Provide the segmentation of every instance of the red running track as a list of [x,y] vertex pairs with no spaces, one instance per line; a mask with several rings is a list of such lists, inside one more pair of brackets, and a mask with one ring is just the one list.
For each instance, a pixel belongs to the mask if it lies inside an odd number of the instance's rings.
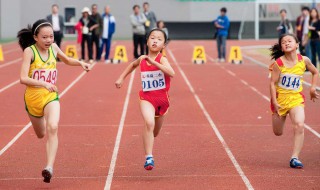
[[[111,189],[246,189],[251,186],[255,189],[317,189],[320,185],[320,152],[319,137],[306,130],[304,147],[301,157],[306,167],[302,170],[295,170],[288,167],[292,146],[292,130],[289,120],[283,137],[277,137],[272,134],[269,105],[262,95],[268,96],[268,70],[248,60],[242,65],[218,64],[211,61],[204,65],[195,65],[190,62],[194,45],[204,45],[209,59],[216,57],[215,43],[211,41],[172,41],[168,48],[167,55],[176,72],[170,92],[171,107],[160,135],[156,138],[154,150],[156,168],[152,171],[143,170],[144,158],[142,140],[143,121],[140,115],[138,95],[140,85],[138,72],[134,75],[133,85],[124,122],[124,126],[111,183]],[[114,87],[114,81],[128,64],[108,65],[99,62],[61,98],[61,119],[59,129],[59,148],[52,183],[43,184],[40,173],[45,163],[45,139],[38,140],[31,127],[5,152],[0,157],[0,189],[104,189],[106,182],[130,77],[126,79],[125,87],[119,90]],[[28,122],[23,101],[24,85],[17,84],[0,93],[1,103],[0,146],[1,150]],[[59,64],[59,75],[58,86],[61,92],[78,76],[82,73],[81,69]],[[319,101],[314,103],[306,100],[306,123],[318,133],[320,132]],[[1,77],[0,89],[19,78],[20,62],[0,69]],[[212,119],[243,173],[241,177],[229,157],[207,119]],[[227,45],[264,45],[273,44],[273,41],[230,41]],[[117,41],[116,44],[126,45],[130,61],[132,49],[132,41]],[[19,58],[22,52],[4,54],[7,62]],[[194,89],[193,93],[178,69],[183,72]],[[208,115],[206,116],[196,100],[195,96],[201,101]],[[308,96],[309,88],[305,87],[304,93]],[[248,180],[246,185],[243,180],[245,176]],[[18,46],[10,44],[10,49]],[[261,56],[252,58],[261,60]],[[175,59],[179,67],[175,66]]]

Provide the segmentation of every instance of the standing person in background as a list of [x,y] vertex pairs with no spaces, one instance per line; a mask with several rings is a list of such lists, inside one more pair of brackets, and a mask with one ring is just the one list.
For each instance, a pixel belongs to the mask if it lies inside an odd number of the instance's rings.
[[92,32],[96,27],[97,29],[98,25],[90,16],[90,10],[88,7],[84,7],[82,11],[82,18],[80,18],[79,22],[81,23],[82,27],[82,33],[81,52],[81,59],[84,60],[85,60],[85,43],[87,43],[88,52],[89,62],[92,63],[93,63],[92,40]]
[[165,25],[164,21],[161,20],[157,22],[157,28],[158,28],[164,31],[166,35],[167,39],[169,39],[169,35],[168,30]]
[[217,29],[217,40],[218,58],[218,62],[225,62],[226,56],[226,40],[228,35],[228,31],[230,26],[230,23],[228,18],[226,15],[227,9],[224,7],[220,9],[220,13],[221,13],[215,21],[214,24]]
[[91,8],[92,9],[92,13],[91,17],[98,25],[92,32],[92,49],[94,44],[95,46],[95,51],[96,55],[95,57],[96,61],[99,61],[100,59],[100,43],[102,28],[102,20],[101,16],[98,11],[98,7],[97,4],[93,4]]
[[[133,8],[134,13],[131,15],[130,16],[130,21],[132,25],[133,33],[134,51],[134,58],[138,59],[140,55],[144,55],[144,49],[146,30],[145,32],[145,27],[144,25],[147,20],[144,14],[140,13],[140,6],[138,5],[134,5]],[[138,54],[138,46],[140,46],[140,54]]]
[[111,44],[112,36],[113,35],[115,31],[116,23],[114,16],[113,17],[110,13],[110,6],[106,6],[105,8],[105,12],[102,16],[102,23],[103,28],[102,33],[102,43],[100,47],[99,60],[100,58],[104,48],[104,46],[106,47],[105,58],[105,62],[106,64],[110,63],[109,57]]
[[277,28],[277,32],[278,30],[279,37],[284,34],[292,33],[292,27],[289,20],[287,18],[287,11],[285,9],[281,9],[280,11],[281,21],[278,27]]
[[[152,10],[151,12],[149,7],[150,7],[148,2],[144,2],[143,4],[144,14],[147,20],[145,23],[146,36],[148,35],[150,31],[156,27],[157,20],[154,12]],[[147,40],[145,37],[145,52],[148,52],[148,46],[146,44],[146,40]]]
[[64,21],[63,16],[59,15],[59,6],[57,4],[53,4],[52,7],[52,14],[47,16],[47,18],[46,18],[52,25],[54,32],[54,42],[59,46],[57,47],[61,48],[61,43],[63,36],[64,25]]
[[308,34],[309,16],[309,11],[310,11],[308,7],[302,7],[301,11],[301,15],[297,18],[296,23],[296,35],[300,43],[299,50],[301,54],[307,56],[310,58],[310,55],[308,56],[308,46],[307,48],[308,40]]
[[310,46],[312,58],[312,63],[316,68],[317,66],[317,56],[320,63],[320,23],[318,10],[316,8],[312,8],[310,12],[309,30],[310,34]]

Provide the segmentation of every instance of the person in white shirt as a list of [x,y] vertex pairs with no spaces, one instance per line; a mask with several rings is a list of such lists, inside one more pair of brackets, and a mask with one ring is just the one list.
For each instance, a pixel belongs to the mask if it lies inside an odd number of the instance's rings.
[[52,24],[54,32],[54,42],[58,45],[59,49],[61,47],[61,43],[63,36],[64,25],[64,21],[63,16],[59,15],[59,6],[57,4],[53,4],[52,7],[52,14],[48,15],[46,19]]

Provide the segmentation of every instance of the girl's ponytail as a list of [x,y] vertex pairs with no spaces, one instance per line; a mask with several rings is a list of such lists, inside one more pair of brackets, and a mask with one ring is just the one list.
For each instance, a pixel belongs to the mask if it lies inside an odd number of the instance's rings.
[[281,48],[281,45],[278,43],[274,44],[269,50],[271,51],[271,55],[270,53],[272,59],[276,60],[277,59],[284,55],[284,53]]
[[19,44],[22,49],[23,50],[28,47],[36,43],[35,39],[34,41],[31,25],[28,25],[28,27],[23,29],[18,32],[17,36],[19,43]]

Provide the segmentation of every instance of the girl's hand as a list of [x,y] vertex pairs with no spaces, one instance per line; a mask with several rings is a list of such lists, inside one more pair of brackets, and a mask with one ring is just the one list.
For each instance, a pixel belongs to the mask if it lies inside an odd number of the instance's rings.
[[148,56],[146,55],[141,55],[139,58],[139,62],[141,62],[143,60],[148,58]]
[[315,87],[311,87],[310,92],[310,98],[314,103],[316,98],[317,100],[320,96],[317,92]]
[[279,111],[279,109],[282,107],[276,102],[274,103],[273,104],[274,110],[277,115],[280,116]]
[[54,85],[50,83],[45,82],[45,86],[44,87],[50,92],[58,92],[58,88]]
[[83,62],[80,62],[81,65],[84,70],[88,72],[89,71],[91,70],[91,65],[87,63]]
[[115,83],[116,88],[121,88],[123,83],[123,79],[119,78]]

